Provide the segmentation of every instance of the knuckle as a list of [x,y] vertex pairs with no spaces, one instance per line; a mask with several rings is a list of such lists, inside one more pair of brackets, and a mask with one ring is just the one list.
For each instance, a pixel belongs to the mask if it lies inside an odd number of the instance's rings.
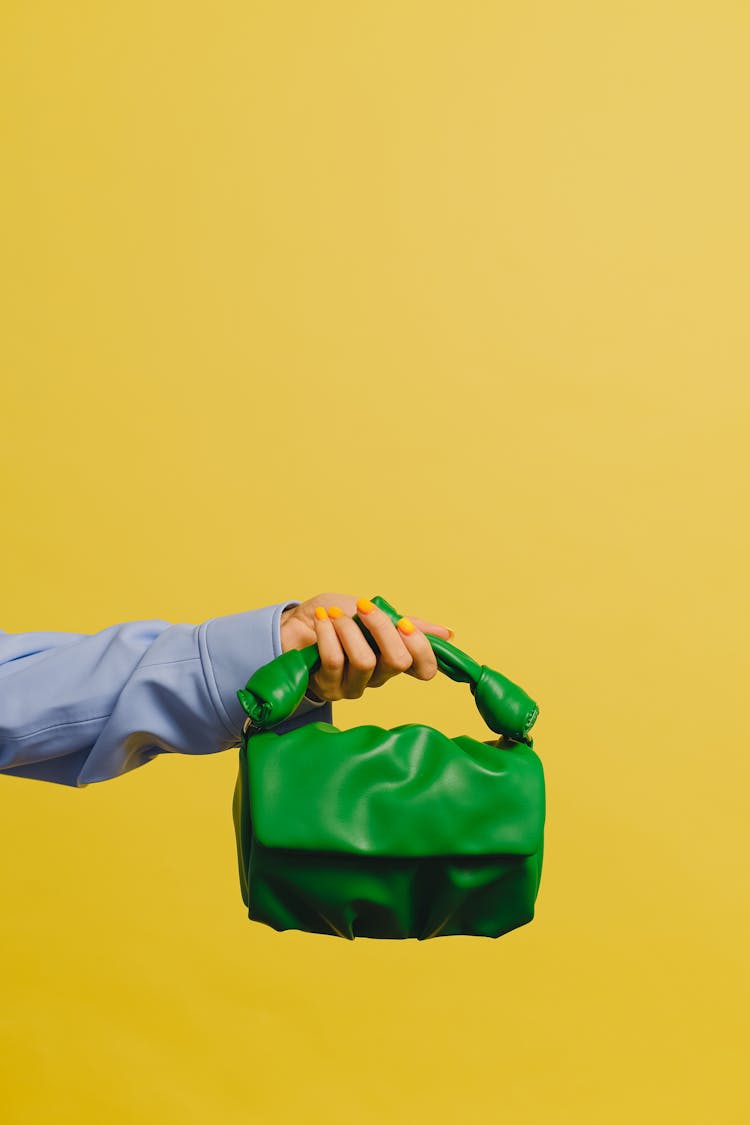
[[436,663],[421,667],[418,673],[418,678],[427,681],[429,681],[437,675],[438,669],[437,664]]

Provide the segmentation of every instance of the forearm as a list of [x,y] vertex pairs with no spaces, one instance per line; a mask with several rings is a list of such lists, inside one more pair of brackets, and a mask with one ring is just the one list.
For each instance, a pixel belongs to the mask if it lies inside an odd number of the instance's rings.
[[[172,624],[159,620],[126,622],[91,635],[39,633],[16,635],[0,634],[0,772],[77,786],[113,778],[143,765],[161,753],[209,754],[239,744],[244,714],[235,693],[255,670],[281,653],[280,619],[284,608],[300,603],[292,600],[238,614],[214,618],[199,625]],[[316,718],[331,722],[331,704],[318,707],[305,700],[292,717],[278,728],[280,732]]]

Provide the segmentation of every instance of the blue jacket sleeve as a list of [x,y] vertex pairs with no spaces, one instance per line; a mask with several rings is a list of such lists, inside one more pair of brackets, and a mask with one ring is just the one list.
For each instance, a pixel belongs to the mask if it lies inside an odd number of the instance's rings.
[[[0,773],[79,787],[113,778],[141,766],[163,753],[211,754],[239,744],[245,715],[235,694],[255,670],[282,653],[280,623],[283,610],[300,602],[290,601],[209,620],[197,626],[149,619],[118,624],[91,635],[54,632],[0,633]],[[332,722],[332,703],[317,704],[306,697],[292,716],[274,729],[281,733],[313,720]]]

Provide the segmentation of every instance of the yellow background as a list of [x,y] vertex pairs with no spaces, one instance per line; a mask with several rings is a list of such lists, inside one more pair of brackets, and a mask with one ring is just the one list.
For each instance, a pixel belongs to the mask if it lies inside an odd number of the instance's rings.
[[[0,777],[1,932],[0,1103],[4,1123],[465,1123],[738,1122],[746,1120],[748,722],[746,707],[748,329],[750,14],[745,2],[661,3],[170,3],[5,3],[2,18],[3,225],[2,308],[3,629],[93,631],[133,618],[192,622],[327,590],[388,598],[400,609],[455,627],[457,645],[521,682],[542,704],[535,736],[549,786],[545,865],[535,921],[495,942],[468,938],[381,943],[275,932],[248,921],[240,899],[230,810],[237,756],[162,758],[128,776],[81,791]],[[453,734],[487,735],[466,690],[442,678],[427,685],[404,675],[379,692],[333,706],[337,725],[426,721]]]

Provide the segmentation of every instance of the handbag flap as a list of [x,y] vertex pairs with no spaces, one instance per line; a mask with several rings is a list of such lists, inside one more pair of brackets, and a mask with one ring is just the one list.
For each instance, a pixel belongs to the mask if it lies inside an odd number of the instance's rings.
[[241,796],[250,802],[248,821],[257,840],[267,848],[399,857],[467,855],[535,855],[541,844],[546,813],[542,763],[531,747],[519,742],[493,747],[464,735],[452,739],[423,724],[406,724],[389,729],[369,724],[342,731],[329,723],[314,722],[282,735],[271,731],[251,737],[246,748],[249,791]]

